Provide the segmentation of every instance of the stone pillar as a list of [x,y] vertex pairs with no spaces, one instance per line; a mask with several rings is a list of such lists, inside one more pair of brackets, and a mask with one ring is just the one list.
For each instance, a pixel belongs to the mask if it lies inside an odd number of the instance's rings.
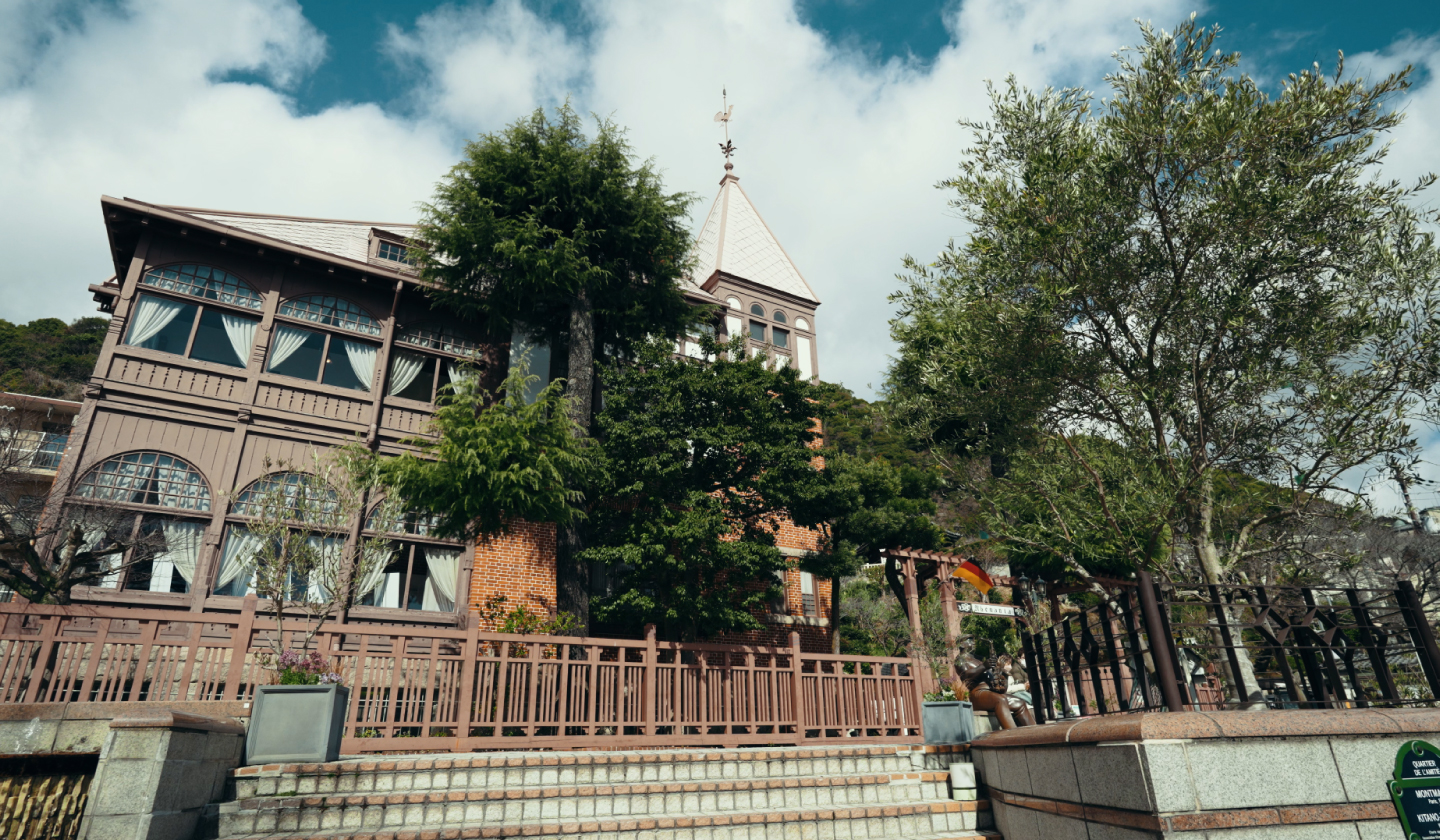
[[219,811],[215,803],[223,796],[229,772],[240,764],[246,729],[239,723],[162,709],[140,711],[112,719],[99,760],[79,834],[80,840],[183,840],[215,836]]

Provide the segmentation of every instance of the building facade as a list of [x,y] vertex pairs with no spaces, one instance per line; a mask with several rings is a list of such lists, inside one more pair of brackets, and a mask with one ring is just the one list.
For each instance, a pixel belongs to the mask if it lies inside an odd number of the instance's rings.
[[[105,197],[101,200],[116,276],[89,289],[112,322],[64,450],[51,498],[51,510],[100,501],[134,511],[131,528],[162,530],[172,548],[73,594],[77,601],[205,611],[237,611],[250,586],[244,566],[248,494],[303,479],[304,467],[325,450],[357,440],[386,455],[406,451],[405,439],[425,434],[437,393],[458,374],[463,359],[478,359],[484,379],[497,383],[509,365],[511,342],[490,340],[431,304],[406,260],[413,226],[213,211]],[[555,529],[525,522],[473,546],[437,539],[423,516],[412,516],[386,533],[399,544],[377,585],[345,614],[345,621],[466,625],[487,601],[503,594],[508,608],[555,609]],[[819,375],[814,329],[817,299],[746,196],[729,170],[697,240],[698,273],[685,286],[689,300],[725,306],[720,335],[746,334],[753,353],[768,353],[810,378]],[[828,583],[791,570],[785,603],[772,610],[766,641],[783,641],[793,625],[803,627],[807,647],[827,648]],[[813,533],[790,527],[779,536],[782,550],[794,557],[815,546]],[[381,535],[374,517],[358,517],[344,538]],[[531,365],[545,371],[545,348],[531,348]],[[679,352],[698,354],[696,343],[682,340]]]

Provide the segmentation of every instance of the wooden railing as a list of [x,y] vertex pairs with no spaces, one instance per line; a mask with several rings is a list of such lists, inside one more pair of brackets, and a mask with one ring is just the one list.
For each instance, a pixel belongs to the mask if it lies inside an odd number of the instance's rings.
[[[787,647],[725,645],[638,640],[514,635],[425,627],[327,623],[313,646],[330,660],[352,691],[343,749],[344,753],[449,750],[835,743],[920,741],[919,696],[910,659],[803,653],[796,633]],[[0,703],[248,700],[270,678],[255,656],[272,649],[274,618],[256,614],[253,596],[240,614],[191,613],[111,607],[0,604]],[[306,626],[286,621],[285,646],[294,645]]]

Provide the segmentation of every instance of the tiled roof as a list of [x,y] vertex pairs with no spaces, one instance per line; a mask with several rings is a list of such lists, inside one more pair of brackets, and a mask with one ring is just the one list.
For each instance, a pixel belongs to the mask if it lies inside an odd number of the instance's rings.
[[171,210],[274,239],[317,250],[348,259],[364,262],[368,259],[371,228],[377,228],[403,236],[410,236],[415,229],[412,225],[232,213],[179,207],[166,207]]
[[817,298],[740,186],[738,177],[728,173],[721,181],[721,189],[696,239],[694,250],[696,265],[696,281],[704,283],[716,270],[817,303]]

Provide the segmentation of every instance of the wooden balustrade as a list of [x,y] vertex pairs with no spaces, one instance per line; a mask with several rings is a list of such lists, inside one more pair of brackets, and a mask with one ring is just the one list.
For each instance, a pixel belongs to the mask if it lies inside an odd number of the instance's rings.
[[[645,746],[719,746],[920,741],[919,691],[910,659],[804,653],[794,633],[789,647],[728,645],[616,639],[512,635],[469,630],[327,622],[311,646],[328,658],[352,691],[343,749],[345,753],[540,748],[629,748]],[[256,611],[253,596],[240,614],[195,613],[115,607],[0,604],[0,703],[248,700],[270,677],[255,656],[274,649],[275,620]],[[284,647],[298,645],[307,625],[286,620]]]

